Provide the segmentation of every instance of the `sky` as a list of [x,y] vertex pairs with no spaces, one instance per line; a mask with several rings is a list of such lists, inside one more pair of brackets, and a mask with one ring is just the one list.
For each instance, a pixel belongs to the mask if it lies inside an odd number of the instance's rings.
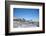
[[39,9],[34,9],[22,8],[13,8],[13,16],[18,17],[16,18],[21,18],[22,19],[23,18],[27,20],[29,20],[38,21],[39,19]]

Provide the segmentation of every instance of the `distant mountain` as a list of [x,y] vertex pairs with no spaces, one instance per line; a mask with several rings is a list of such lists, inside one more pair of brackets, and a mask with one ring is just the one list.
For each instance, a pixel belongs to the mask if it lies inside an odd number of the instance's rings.
[[20,18],[14,17],[12,18],[14,19],[18,19]]
[[34,20],[36,21],[31,20],[27,20],[23,18],[23,19],[15,17],[12,18],[15,20],[22,21],[26,22],[24,21],[29,22],[40,22],[38,21]]

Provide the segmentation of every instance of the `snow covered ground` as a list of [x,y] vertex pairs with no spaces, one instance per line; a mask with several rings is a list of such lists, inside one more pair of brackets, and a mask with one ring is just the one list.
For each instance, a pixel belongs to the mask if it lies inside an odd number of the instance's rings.
[[13,22],[13,27],[16,28],[22,28],[33,27],[38,27],[39,25],[39,23],[19,23]]

